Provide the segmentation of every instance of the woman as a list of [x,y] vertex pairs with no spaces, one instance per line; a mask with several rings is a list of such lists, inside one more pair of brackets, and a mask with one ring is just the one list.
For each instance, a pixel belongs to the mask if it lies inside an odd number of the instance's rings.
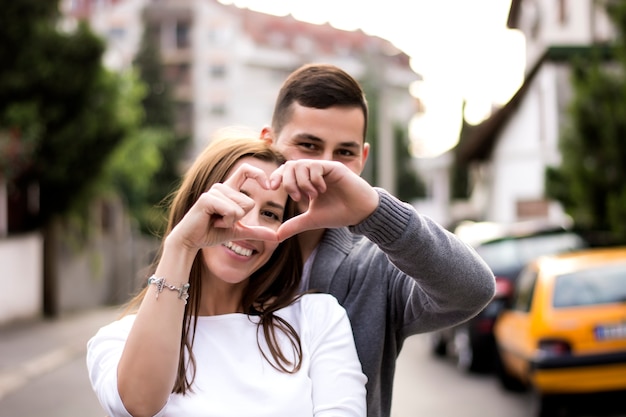
[[358,360],[350,326],[345,312],[331,296],[324,294],[298,295],[302,265],[295,237],[279,244],[276,232],[283,221],[295,214],[295,206],[283,189],[270,189],[268,177],[285,160],[261,140],[251,138],[231,139],[213,141],[191,166],[171,204],[168,226],[154,273],[148,280],[148,285],[130,303],[137,310],[102,328],[88,343],[87,364],[93,388],[109,416],[365,416],[365,378]]

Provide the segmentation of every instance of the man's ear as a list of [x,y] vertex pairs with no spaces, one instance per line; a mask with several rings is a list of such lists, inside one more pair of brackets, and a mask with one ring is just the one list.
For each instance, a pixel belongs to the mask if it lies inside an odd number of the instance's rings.
[[370,149],[370,144],[366,142],[364,142],[363,150],[362,155],[362,167],[365,167],[369,153]]
[[260,138],[265,141],[268,145],[272,145],[274,141],[273,142],[272,128],[268,126],[264,126],[261,131]]

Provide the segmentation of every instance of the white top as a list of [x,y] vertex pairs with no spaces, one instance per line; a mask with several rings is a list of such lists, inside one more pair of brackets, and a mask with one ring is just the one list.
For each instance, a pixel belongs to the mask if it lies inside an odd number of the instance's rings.
[[[301,370],[294,374],[280,372],[273,368],[262,355],[257,345],[257,317],[238,313],[199,317],[193,349],[196,360],[197,370],[191,393],[170,395],[168,402],[156,416],[255,417],[366,416],[366,379],[357,356],[351,328],[345,311],[332,296],[325,294],[307,294],[291,305],[277,312],[295,328],[301,339],[303,359]],[[101,404],[110,417],[130,417],[121,400],[117,388],[117,367],[135,316],[129,315],[100,329],[87,345],[87,366],[92,386]],[[284,342],[283,353],[290,354],[292,349],[286,337],[278,337]],[[271,360],[271,356],[260,331],[260,343]]]

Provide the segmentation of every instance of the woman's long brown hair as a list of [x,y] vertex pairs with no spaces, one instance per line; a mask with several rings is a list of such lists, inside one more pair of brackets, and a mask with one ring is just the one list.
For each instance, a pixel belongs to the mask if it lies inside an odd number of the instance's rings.
[[[251,276],[242,296],[242,311],[259,316],[259,325],[270,350],[271,360],[262,349],[257,336],[257,344],[266,360],[275,368],[283,372],[294,373],[300,369],[302,358],[301,344],[299,336],[295,330],[287,321],[274,313],[294,302],[298,297],[301,279],[302,263],[297,237],[286,240],[279,245],[268,261]],[[214,184],[224,182],[234,164],[244,157],[251,157],[280,165],[285,161],[283,156],[272,149],[261,139],[248,137],[242,138],[231,137],[214,139],[198,157],[187,171],[179,188],[171,200],[166,237],[202,194]],[[196,364],[192,349],[199,310],[203,271],[206,267],[200,250],[192,265],[189,280],[189,298],[185,310],[177,377],[172,392],[184,394],[190,390],[196,373]],[[296,356],[293,360],[282,351],[277,340],[277,331],[284,333],[289,339]],[[139,307],[147,290],[146,287],[128,303],[127,313]],[[296,204],[288,197],[284,216],[285,220],[296,215]],[[151,270],[155,270],[162,254],[163,241]],[[188,378],[188,365],[191,372]]]

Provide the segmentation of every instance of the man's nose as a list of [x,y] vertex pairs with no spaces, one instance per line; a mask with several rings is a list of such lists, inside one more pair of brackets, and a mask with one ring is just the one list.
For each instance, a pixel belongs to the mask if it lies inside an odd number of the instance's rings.
[[330,151],[324,151],[322,154],[322,159],[325,160],[330,161],[334,160],[334,155],[332,150],[328,150]]

